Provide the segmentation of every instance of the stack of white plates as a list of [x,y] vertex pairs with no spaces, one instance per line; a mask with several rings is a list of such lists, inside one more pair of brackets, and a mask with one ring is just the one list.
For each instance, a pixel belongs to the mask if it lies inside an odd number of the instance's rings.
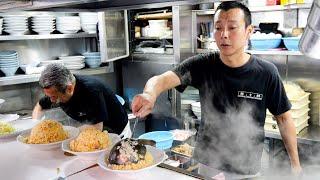
[[4,20],[4,26],[3,24],[4,30],[4,31],[10,34],[11,35],[24,35],[28,30],[28,21],[27,19],[28,17],[24,15],[2,15]]
[[97,13],[93,12],[87,12],[85,13],[79,13],[81,24],[82,30],[89,33],[96,33],[96,25],[98,21],[98,18]]
[[32,19],[32,30],[38,33],[39,34],[43,35],[45,34],[49,34],[55,30],[55,25],[54,23],[55,17],[51,15],[41,15],[37,16],[33,16]]
[[191,108],[195,115],[199,118],[201,118],[201,107],[200,102],[196,102],[191,104]]
[[2,29],[3,23],[3,19],[0,19],[0,34],[2,34]]
[[85,62],[84,58],[86,57],[82,56],[62,56],[58,58],[62,61],[65,67],[71,70],[75,70],[84,68],[85,67],[85,63],[83,62]]
[[56,18],[56,29],[60,32],[66,34],[74,34],[78,32],[81,28],[80,23],[80,17],[78,16],[61,16]]
[[41,60],[39,66],[46,66],[53,63],[58,63],[63,64],[63,61],[61,60]]
[[0,51],[0,70],[7,76],[13,76],[17,70],[19,66],[18,56],[16,51]]

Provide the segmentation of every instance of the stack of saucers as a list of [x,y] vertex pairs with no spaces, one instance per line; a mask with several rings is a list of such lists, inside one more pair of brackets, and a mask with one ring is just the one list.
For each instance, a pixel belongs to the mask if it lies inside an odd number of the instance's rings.
[[97,13],[93,12],[87,12],[85,13],[79,13],[81,24],[82,30],[89,33],[96,33],[96,25],[98,21],[98,18]]
[[84,61],[85,57],[83,56],[62,56],[58,58],[63,61],[64,66],[68,69],[73,70],[81,69],[85,67],[85,59]]
[[99,67],[101,63],[101,59],[100,52],[86,52],[82,54],[85,56],[85,63],[91,68],[95,68]]
[[3,23],[3,19],[0,18],[0,34],[2,34],[2,29]]
[[24,35],[28,30],[28,23],[27,19],[28,17],[24,15],[2,15],[4,20],[3,19],[4,23],[3,28],[4,26],[4,31],[10,34],[11,35]]
[[16,51],[10,50],[6,51],[0,51],[0,70],[7,76],[13,76],[17,70],[19,66],[18,56]]
[[55,17],[51,15],[39,15],[37,16],[33,16],[32,19],[32,30],[36,32],[41,35],[44,35],[49,34],[55,30],[55,25],[54,23]]
[[56,18],[56,27],[58,31],[64,34],[74,34],[78,32],[81,28],[80,23],[80,17],[78,16],[61,16]]

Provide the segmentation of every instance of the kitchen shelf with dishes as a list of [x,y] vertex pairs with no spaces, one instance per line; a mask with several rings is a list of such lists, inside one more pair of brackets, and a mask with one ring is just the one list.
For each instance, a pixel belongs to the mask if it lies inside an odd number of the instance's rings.
[[[296,51],[282,50],[277,50],[279,49],[274,50],[270,49],[272,50],[247,50],[245,51],[251,54],[264,55],[276,55],[293,56],[298,56],[303,55],[300,51]],[[219,50],[209,49],[202,49],[198,48],[196,51],[196,53],[205,53],[217,51]]]
[[[32,74],[28,75],[22,74],[17,74],[19,75],[4,77],[0,77],[0,86],[8,85],[12,85],[26,83],[36,82],[39,80],[40,76],[40,74]],[[105,67],[99,67],[97,68],[88,68],[77,70],[71,70],[71,72],[75,74],[90,75],[95,75],[109,73],[110,69]]]
[[302,4],[297,4],[281,5],[264,6],[249,7],[249,8],[251,12],[255,12],[272,11],[283,11],[287,10],[302,9],[310,9],[312,4],[313,3],[304,3]]
[[78,32],[80,33],[72,34],[54,34],[40,35],[36,34],[24,35],[0,35],[0,41],[4,41],[19,40],[27,40],[44,39],[56,39],[81,38],[96,37],[96,33]]

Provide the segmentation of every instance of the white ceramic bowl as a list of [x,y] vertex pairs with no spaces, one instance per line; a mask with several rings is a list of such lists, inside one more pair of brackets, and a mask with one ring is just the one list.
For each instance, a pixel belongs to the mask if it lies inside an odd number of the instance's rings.
[[79,132],[79,129],[71,126],[63,126],[64,130],[68,132],[69,136],[69,138],[65,140],[52,143],[46,144],[29,144],[25,143],[25,138],[29,136],[31,132],[32,131],[29,131],[25,133],[20,134],[17,138],[17,140],[18,142],[31,148],[37,149],[38,150],[42,150],[44,151],[53,149],[61,147],[61,145],[63,142],[64,141],[72,139],[78,136]]
[[70,150],[70,144],[71,140],[64,141],[62,144],[62,150],[64,151],[78,156],[79,158],[89,160],[97,160],[98,158],[103,152],[110,151],[113,146],[122,139],[117,134],[109,133],[109,136],[111,140],[111,144],[108,148],[101,150],[89,152],[77,152]]
[[39,123],[39,120],[29,119],[25,119],[27,120],[16,120],[9,123],[16,129],[13,133],[12,131],[12,133],[0,136],[0,139],[10,138],[15,137],[22,133],[25,133],[29,131],[38,123]]
[[163,150],[158,149],[152,146],[147,145],[146,147],[148,152],[152,155],[153,159],[153,161],[152,165],[149,166],[141,169],[133,170],[114,170],[109,168],[105,161],[105,158],[109,156],[109,152],[106,152],[100,155],[98,159],[98,165],[103,169],[110,172],[117,173],[135,173],[147,170],[157,166],[158,165],[168,158],[168,157]]

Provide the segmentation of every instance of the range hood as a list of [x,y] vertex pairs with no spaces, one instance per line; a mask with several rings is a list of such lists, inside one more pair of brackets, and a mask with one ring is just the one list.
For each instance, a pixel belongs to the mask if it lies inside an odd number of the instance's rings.
[[0,3],[0,12],[12,11],[25,10],[48,10],[71,9],[90,9],[94,10],[105,9],[116,9],[120,8],[125,9],[131,9],[137,6],[146,6],[144,7],[153,6],[151,7],[160,6],[167,6],[181,4],[195,4],[200,3],[213,2],[213,0],[53,0],[55,1],[49,0],[2,0]]

